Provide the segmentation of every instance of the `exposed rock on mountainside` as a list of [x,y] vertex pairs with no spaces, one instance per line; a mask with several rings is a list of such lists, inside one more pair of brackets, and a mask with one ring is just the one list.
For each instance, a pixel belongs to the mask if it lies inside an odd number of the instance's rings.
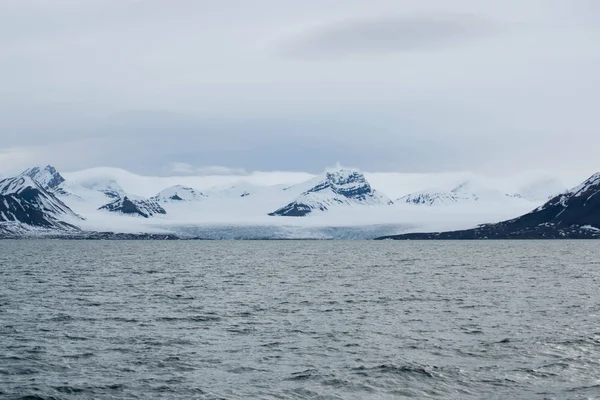
[[48,229],[69,230],[78,229],[70,222],[82,219],[77,215],[66,205],[28,176],[22,175],[17,177],[0,180],[0,223],[5,223],[4,231],[12,230],[9,226],[23,225]]
[[166,212],[156,201],[152,200],[129,198],[131,197],[125,196],[118,199],[99,208],[99,209],[133,216],[139,216],[146,218],[159,214],[166,214]]
[[320,211],[324,211],[328,210],[332,207],[343,205],[349,206],[356,205],[368,205],[373,206],[394,204],[391,200],[384,195],[373,190],[363,174],[359,172],[347,170],[341,170],[333,173],[326,173],[325,178],[318,183],[313,187],[303,193],[291,203],[269,214],[272,216],[293,216],[298,217],[305,216],[316,210]]
[[56,188],[65,181],[65,180],[57,170],[52,166],[48,165],[44,167],[35,167],[28,169],[21,174],[24,176],[28,176],[36,182],[43,188],[47,190],[49,189],[51,190]]

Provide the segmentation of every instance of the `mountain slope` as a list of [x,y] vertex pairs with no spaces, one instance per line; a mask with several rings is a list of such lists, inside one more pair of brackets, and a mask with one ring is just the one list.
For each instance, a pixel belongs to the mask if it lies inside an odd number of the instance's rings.
[[81,219],[70,208],[57,198],[50,192],[46,190],[28,176],[21,175],[17,177],[4,179],[0,181],[0,223],[21,224],[28,226],[46,228],[50,229],[73,230],[78,229],[71,223]]
[[383,239],[499,239],[520,238],[524,239],[547,238],[589,238],[600,237],[600,173],[597,173],[578,186],[563,194],[556,196],[546,203],[529,213],[517,218],[495,224],[483,225],[473,229],[459,231],[428,233],[417,233],[391,236],[380,238]]
[[510,200],[510,196],[505,193],[474,180],[469,180],[460,184],[451,190],[451,194],[461,201],[473,201],[496,202],[502,202]]
[[373,190],[363,174],[355,171],[347,170],[341,170],[336,172],[326,173],[324,179],[320,181],[314,186],[303,193],[290,203],[269,214],[271,216],[291,216],[298,217],[305,216],[315,211],[326,211],[333,207],[343,205],[347,206],[358,205],[388,205],[393,204],[391,200],[384,195]]
[[552,177],[547,177],[547,178],[538,180],[519,187],[516,193],[517,196],[530,201],[535,201],[544,202],[568,190],[568,189],[559,179]]
[[134,216],[139,216],[146,218],[159,214],[166,214],[166,211],[155,201],[124,196],[119,198],[114,201],[99,208],[99,210],[102,210]]
[[423,191],[411,193],[396,200],[400,203],[405,203],[417,205],[429,205],[427,206],[441,205],[457,203],[459,200],[456,195],[451,192],[446,191],[438,189],[428,189]]
[[461,183],[450,190],[446,190],[435,188],[425,190],[411,193],[398,199],[397,202],[403,203],[432,206],[465,203],[481,202],[494,203],[504,203],[514,201],[518,197],[509,195],[501,191],[475,180],[468,180]]
[[176,185],[163,190],[150,199],[160,202],[188,201],[195,201],[202,200],[207,198],[209,196],[192,188],[180,185]]

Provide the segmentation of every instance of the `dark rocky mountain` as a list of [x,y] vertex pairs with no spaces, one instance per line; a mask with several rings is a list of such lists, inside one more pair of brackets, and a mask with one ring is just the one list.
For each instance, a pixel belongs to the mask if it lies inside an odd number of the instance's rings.
[[600,173],[597,173],[581,184],[571,190],[557,196],[531,212],[517,218],[499,223],[482,225],[474,229],[446,232],[424,233],[413,233],[383,237],[379,239],[415,240],[472,239],[549,239],[572,238],[595,238],[600,237]]
[[343,205],[388,205],[393,204],[391,200],[384,195],[374,191],[363,174],[359,172],[347,170],[341,170],[333,173],[326,173],[325,177],[314,186],[303,193],[292,202],[269,214],[271,216],[285,216],[300,217],[305,216],[314,211],[326,211],[334,206]]
[[37,228],[67,230],[79,230],[71,223],[80,219],[72,210],[49,191],[45,189],[27,175],[21,175],[17,177],[0,180],[0,224],[4,225],[3,231],[14,231],[16,226],[25,228],[30,227]]
[[120,197],[114,201],[99,208],[99,209],[133,216],[139,216],[146,218],[159,214],[166,214],[166,211],[154,200],[131,198],[133,197],[123,196],[125,197]]

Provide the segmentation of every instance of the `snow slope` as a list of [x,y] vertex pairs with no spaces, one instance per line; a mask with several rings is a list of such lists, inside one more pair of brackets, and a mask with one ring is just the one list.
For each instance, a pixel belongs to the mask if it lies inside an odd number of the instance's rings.
[[126,193],[149,198],[166,188],[179,185],[193,188],[200,191],[221,190],[242,183],[259,186],[292,185],[312,179],[315,175],[302,172],[256,172],[246,175],[171,176],[159,177],[138,175],[119,168],[101,167],[63,174],[66,180],[74,184],[92,188],[97,183],[115,181]]
[[450,191],[445,191],[438,188],[433,188],[420,191],[414,192],[397,199],[397,202],[418,205],[429,205],[427,206],[444,205],[453,204],[459,202],[459,198]]
[[492,203],[501,208],[505,202],[505,204],[524,201],[521,196],[508,194],[490,186],[478,179],[472,179],[462,182],[458,185],[450,190],[446,191],[438,188],[412,193],[402,197],[397,201],[411,204],[432,206],[476,203]]
[[160,202],[187,201],[197,201],[207,199],[208,195],[192,188],[180,185],[176,185],[161,191],[150,199]]

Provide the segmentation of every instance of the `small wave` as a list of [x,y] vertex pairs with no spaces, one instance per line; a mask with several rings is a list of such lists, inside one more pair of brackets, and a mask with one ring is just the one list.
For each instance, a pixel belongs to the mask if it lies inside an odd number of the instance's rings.
[[428,378],[437,378],[434,374],[425,367],[420,366],[404,365],[383,364],[375,367],[367,367],[363,366],[359,367],[353,369],[356,373],[367,376],[373,373],[380,374],[410,375],[416,375]]
[[240,366],[242,367],[236,367],[228,370],[227,372],[235,374],[241,374],[255,372],[267,372],[267,370],[254,368],[250,367],[246,367]]
[[64,358],[73,359],[77,359],[90,358],[95,356],[95,354],[90,352],[88,353],[84,353],[67,355],[61,356]]
[[66,334],[65,334],[65,338],[76,341],[86,341],[90,339],[85,337],[72,335]]
[[69,386],[57,386],[53,388],[59,392],[67,394],[75,394],[84,393],[85,389]]
[[221,317],[210,315],[194,315],[196,316],[178,317],[161,317],[156,320],[161,321],[172,322],[179,321],[202,322],[212,322],[221,321]]
[[51,321],[58,322],[62,322],[71,321],[75,319],[71,316],[67,314],[60,314],[49,319]]
[[319,377],[318,371],[315,369],[309,369],[302,371],[294,373],[293,373],[291,377],[286,380],[290,381],[303,381],[318,377]]

